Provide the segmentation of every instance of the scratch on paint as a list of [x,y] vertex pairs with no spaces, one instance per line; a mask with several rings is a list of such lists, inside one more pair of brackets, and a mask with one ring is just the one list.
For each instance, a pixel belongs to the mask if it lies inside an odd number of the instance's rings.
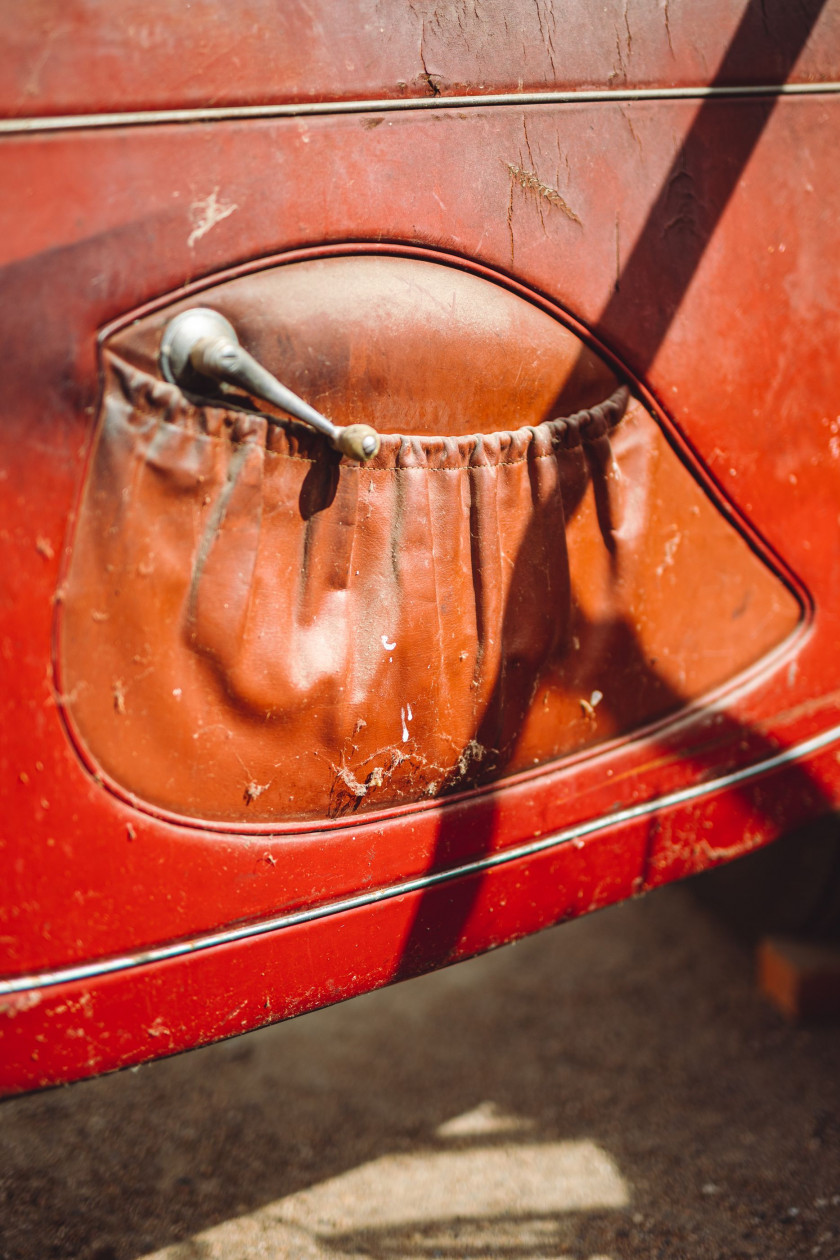
[[217,186],[210,195],[193,203],[190,208],[190,215],[193,225],[193,229],[187,240],[187,244],[190,249],[217,224],[230,216],[239,208],[235,203],[225,204],[219,201],[219,190]]
[[570,220],[582,226],[582,222],[578,215],[570,208],[557,189],[541,181],[535,171],[526,169],[509,161],[506,165],[510,174],[512,183],[518,183],[525,191],[534,192],[539,197],[560,209]]
[[621,267],[620,219],[617,211],[615,219],[615,254],[616,270],[614,286],[614,292],[620,291]]
[[25,991],[19,994],[8,994],[0,1003],[0,1014],[6,1015],[13,1018],[18,1014],[26,1011],[40,1004],[43,996],[37,991]]
[[671,34],[669,4],[669,0],[664,0],[664,16],[665,28],[668,46],[672,57],[674,56],[674,51]]

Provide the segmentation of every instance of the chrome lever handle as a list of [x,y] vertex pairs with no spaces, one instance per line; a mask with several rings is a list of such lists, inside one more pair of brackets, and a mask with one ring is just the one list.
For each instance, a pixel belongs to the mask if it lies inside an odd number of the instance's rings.
[[269,403],[324,434],[336,450],[362,463],[374,457],[380,449],[380,438],[376,430],[365,424],[337,426],[278,380],[241,346],[233,326],[225,317],[212,309],[197,307],[183,312],[173,318],[164,330],[159,356],[162,373],[169,382],[189,393],[197,393],[196,385],[204,378],[237,386],[253,396]]

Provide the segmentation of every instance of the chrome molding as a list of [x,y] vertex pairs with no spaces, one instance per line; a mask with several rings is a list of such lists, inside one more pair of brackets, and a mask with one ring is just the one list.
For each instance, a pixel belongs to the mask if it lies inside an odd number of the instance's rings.
[[840,93],[840,82],[831,82],[664,88],[505,93],[499,94],[295,103],[288,104],[167,109],[0,119],[0,136],[169,124],[220,122],[343,114],[397,112],[420,110],[447,110],[501,106],[610,102],[799,96]]
[[628,807],[445,871],[419,876],[399,883],[307,909],[205,934],[188,941],[175,942],[130,954],[107,958],[80,965],[0,981],[0,996],[48,988],[62,984],[98,978],[150,964],[165,962],[219,946],[231,944],[416,892],[489,870],[596,833],[748,782],[803,759],[840,741],[840,725],[763,760],[708,781],[689,786],[642,804]]

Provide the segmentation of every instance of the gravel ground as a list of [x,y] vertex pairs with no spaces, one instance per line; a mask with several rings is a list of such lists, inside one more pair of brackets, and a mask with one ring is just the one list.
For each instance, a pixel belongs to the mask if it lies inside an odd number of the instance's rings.
[[85,1257],[91,1260],[245,1260],[254,1257],[567,1258],[571,1260],[840,1257],[840,1027],[793,1030],[765,1005],[752,984],[752,955],[723,931],[683,888],[673,888],[431,976],[194,1054],[63,1090],[8,1102],[0,1108],[0,1256],[11,1258]]

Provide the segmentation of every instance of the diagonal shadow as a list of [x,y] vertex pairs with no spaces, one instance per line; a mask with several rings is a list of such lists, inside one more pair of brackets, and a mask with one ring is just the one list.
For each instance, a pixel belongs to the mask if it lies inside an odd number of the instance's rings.
[[[609,332],[634,316],[635,294],[649,294],[654,281],[659,301],[652,311],[649,300],[644,307],[644,339],[631,364],[641,378],[649,371],[743,172],[774,111],[778,97],[754,98],[733,125],[732,111],[721,107],[719,99],[708,97],[700,107],[652,205],[642,231],[593,330],[609,342]],[[429,889],[421,899],[392,980],[405,978],[450,962],[481,890],[481,875]],[[783,60],[779,81],[787,80],[827,1],[803,0],[799,5],[785,7],[783,22]],[[765,20],[764,0],[750,0],[711,86],[725,88],[735,79],[735,70],[748,62],[756,23]],[[652,671],[630,627],[611,627],[618,646],[637,669],[640,684],[663,694],[664,707],[679,709],[688,701]],[[451,851],[457,848],[461,824],[457,811],[443,810],[429,870],[444,866]],[[720,741],[748,740],[754,761],[779,752],[762,734],[727,717],[719,728]],[[833,805],[806,767],[793,768],[792,790],[811,803],[815,813],[828,812]],[[483,814],[482,831],[472,853],[477,858],[490,851],[497,813],[491,803]],[[708,153],[716,157],[702,199],[696,195],[693,171],[708,168]],[[503,701],[503,677],[498,677],[485,712],[490,722]],[[507,641],[512,633],[514,612],[509,599],[503,622],[503,637]],[[535,543],[532,530],[524,538],[518,557],[522,558]],[[475,738],[483,744],[481,726]],[[667,265],[663,270],[663,240]]]

